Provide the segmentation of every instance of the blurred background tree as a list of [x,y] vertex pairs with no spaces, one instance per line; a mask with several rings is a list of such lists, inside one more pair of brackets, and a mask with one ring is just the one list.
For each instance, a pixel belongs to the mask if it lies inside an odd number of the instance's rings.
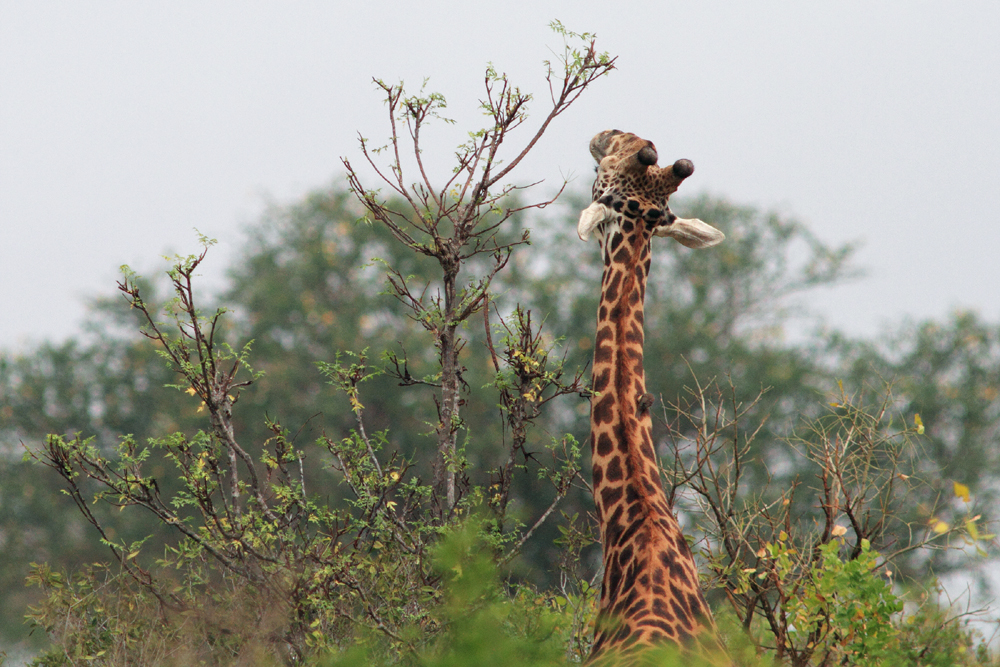
[[[646,345],[651,391],[667,403],[675,402],[694,378],[729,379],[746,403],[767,388],[752,417],[767,422],[754,445],[752,474],[759,482],[770,476],[790,482],[803,472],[782,453],[781,437],[804,416],[815,415],[838,378],[850,386],[892,381],[900,414],[919,414],[927,426],[919,466],[946,496],[955,481],[967,486],[979,503],[993,502],[997,478],[997,434],[1000,427],[1000,328],[966,312],[943,322],[906,323],[879,341],[859,341],[819,329],[790,338],[788,326],[809,332],[809,315],[795,310],[813,293],[856,275],[850,247],[828,248],[797,222],[708,196],[680,201],[675,208],[713,222],[728,233],[718,252],[696,254],[672,245],[658,245],[650,279]],[[242,397],[237,426],[246,441],[264,442],[266,417],[280,417],[294,438],[310,442],[323,433],[342,438],[355,424],[345,398],[330,390],[315,364],[347,349],[407,351],[412,375],[419,376],[433,365],[418,341],[420,329],[386,291],[381,259],[408,275],[429,276],[429,260],[404,250],[382,227],[357,223],[363,212],[346,190],[335,186],[284,207],[273,207],[248,231],[246,243],[228,271],[229,285],[217,299],[235,312],[232,325],[242,340],[254,340],[254,357],[267,376]],[[135,335],[137,314],[115,297],[94,300],[87,329],[78,339],[0,355],[0,435],[3,439],[0,588],[4,640],[11,643],[24,636],[23,613],[34,592],[23,587],[29,561],[73,569],[108,557],[60,491],[59,481],[36,466],[21,462],[22,446],[37,447],[48,433],[97,435],[101,448],[111,448],[122,434],[133,433],[138,441],[171,430],[194,430],[199,422],[197,401],[163,386],[173,380],[149,341]],[[586,196],[570,193],[560,211],[513,218],[506,233],[513,238],[532,228],[532,244],[519,250],[494,288],[501,313],[517,302],[529,307],[549,338],[561,340],[568,368],[588,366],[600,275],[595,249],[576,240],[574,219]],[[429,445],[427,402],[396,390],[397,379],[381,374],[367,389],[367,414],[374,429],[390,429],[390,446],[422,466]],[[498,408],[489,394],[472,391],[464,413],[470,435],[467,452],[471,467],[493,470],[504,463]],[[565,396],[542,420],[527,449],[537,454],[552,435],[570,431],[582,444],[587,438],[587,400]],[[543,588],[558,574],[557,524],[546,524],[525,548],[518,572]],[[463,361],[470,387],[485,387],[495,373],[482,349],[486,328],[469,326]],[[518,477],[512,489],[511,511],[525,519],[537,516],[553,498],[527,476]],[[150,517],[94,506],[117,537],[132,541],[154,533]],[[970,562],[942,552],[921,552],[911,564],[911,573],[932,576],[970,567]],[[587,516],[593,502],[585,491],[575,490],[561,508],[568,515]],[[335,497],[343,488],[329,483],[323,491]],[[597,559],[592,546],[584,559]]]

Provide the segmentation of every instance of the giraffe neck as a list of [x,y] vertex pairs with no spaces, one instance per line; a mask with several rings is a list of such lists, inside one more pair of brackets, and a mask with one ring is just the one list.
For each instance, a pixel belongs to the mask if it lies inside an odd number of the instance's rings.
[[591,414],[591,436],[594,496],[601,530],[604,571],[599,620],[592,657],[611,647],[670,641],[685,647],[711,626],[710,614],[700,590],[695,562],[663,491],[652,442],[651,397],[646,393],[643,364],[643,334],[645,282],[650,264],[650,236],[641,220],[627,215],[609,224],[601,239],[604,269],[595,343],[592,387],[601,394],[593,399]]
[[607,547],[607,531],[614,523],[606,520],[626,491],[644,500],[665,499],[652,447],[652,425],[645,385],[643,361],[645,281],[650,262],[650,240],[637,233],[626,237],[612,231],[605,253],[605,264],[602,285],[602,297],[598,315],[593,372],[593,387],[601,396],[594,400],[591,416],[594,492],[602,529],[602,540]]

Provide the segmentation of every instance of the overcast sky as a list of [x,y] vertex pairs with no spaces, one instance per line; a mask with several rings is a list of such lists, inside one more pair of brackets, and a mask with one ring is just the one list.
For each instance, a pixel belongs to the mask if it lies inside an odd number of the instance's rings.
[[[63,2],[0,0],[0,348],[20,347],[46,338],[61,339],[77,331],[88,296],[112,293],[118,266],[127,263],[146,273],[163,267],[160,254],[196,250],[194,227],[221,241],[209,270],[219,272],[242,241],[241,228],[258,218],[268,202],[290,203],[308,190],[342,180],[341,155],[358,160],[357,131],[375,139],[386,135],[383,107],[372,76],[442,91],[463,131],[478,121],[476,106],[487,61],[537,97],[534,120],[541,120],[546,94],[543,63],[562,42],[546,26],[555,17],[574,30],[597,32],[599,48],[618,55],[618,68],[561,117],[516,178],[519,182],[573,175],[587,188],[594,173],[586,145],[597,131],[615,127],[655,141],[663,164],[689,157],[698,168],[681,193],[706,192],[796,216],[830,244],[861,240],[860,264],[869,270],[865,280],[812,298],[810,306],[836,327],[871,336],[905,317],[943,317],[956,308],[973,308],[996,322],[1000,279],[1000,2],[771,3],[643,2],[230,2]],[[427,157],[437,174],[447,175],[453,138],[442,132],[440,145],[427,145]]]

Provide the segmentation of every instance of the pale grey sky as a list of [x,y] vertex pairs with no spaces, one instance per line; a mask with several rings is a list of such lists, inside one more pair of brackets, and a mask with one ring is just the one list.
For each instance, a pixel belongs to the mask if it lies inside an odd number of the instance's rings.
[[[462,131],[478,120],[476,106],[487,61],[537,96],[535,121],[541,120],[546,93],[542,63],[561,42],[546,27],[556,17],[573,30],[597,32],[599,47],[619,56],[618,69],[565,114],[516,177],[522,182],[544,178],[552,185],[571,172],[585,188],[593,175],[586,144],[594,133],[614,126],[655,141],[662,163],[689,157],[697,167],[682,194],[710,193],[795,215],[828,242],[864,241],[860,259],[870,275],[852,286],[817,295],[809,305],[835,326],[870,336],[905,316],[940,317],[957,307],[973,307],[994,322],[1000,315],[1000,186],[1000,4],[993,2],[772,3],[702,2],[393,2],[61,2],[0,0],[0,348],[76,332],[87,296],[112,293],[118,266],[127,262],[145,273],[160,268],[165,251],[195,251],[194,227],[221,241],[209,270],[220,271],[242,239],[241,227],[259,216],[268,201],[285,203],[343,176],[339,156],[358,158],[357,131],[375,139],[386,135],[383,106],[370,77],[421,83],[445,94]],[[426,151],[432,167],[444,176],[456,135],[442,131]]]

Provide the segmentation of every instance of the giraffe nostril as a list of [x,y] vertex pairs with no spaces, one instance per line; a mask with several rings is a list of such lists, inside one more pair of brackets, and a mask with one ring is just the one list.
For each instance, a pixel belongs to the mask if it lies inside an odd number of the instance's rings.
[[692,174],[694,170],[694,165],[690,160],[684,159],[680,159],[675,162],[672,167],[672,170],[675,176],[682,179],[686,178]]

